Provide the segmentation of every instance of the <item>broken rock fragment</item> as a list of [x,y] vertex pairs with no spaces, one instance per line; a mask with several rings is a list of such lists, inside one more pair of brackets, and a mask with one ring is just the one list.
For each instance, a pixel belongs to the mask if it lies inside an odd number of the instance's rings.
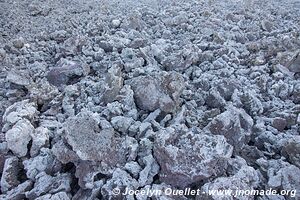
[[22,157],[26,155],[28,150],[27,147],[31,139],[31,136],[34,131],[34,128],[30,122],[26,119],[22,119],[15,124],[12,129],[8,130],[5,135],[8,147],[14,154],[20,157]]
[[105,103],[104,104],[110,103],[114,101],[116,97],[119,93],[123,86],[123,80],[121,70],[121,68],[116,65],[114,65],[109,69],[107,74],[105,78],[105,86],[106,84],[105,90],[101,97],[101,101]]
[[[220,177],[209,183],[207,183],[200,189],[203,191],[200,196],[196,198],[197,200],[204,199],[208,198],[214,200],[221,200],[229,196],[221,195],[216,195],[206,196],[202,193],[209,194],[209,191],[218,190],[218,191],[225,190],[232,190],[234,195],[235,190],[248,190],[253,189],[257,187],[260,179],[259,178],[258,173],[251,167],[247,166],[243,166],[234,176],[228,177]],[[245,199],[242,195],[241,195],[236,198],[239,199]],[[254,197],[248,196],[250,197],[246,199],[255,199],[254,198]]]
[[5,124],[3,128],[4,130],[2,131],[6,131],[7,130],[13,125],[20,120],[24,118],[25,118],[31,121],[35,118],[38,113],[37,109],[35,108],[37,107],[35,103],[33,102],[29,102],[29,100],[22,100],[24,101],[17,102],[7,108],[3,116],[3,121]]
[[84,37],[76,36],[75,37],[71,37],[64,41],[63,48],[63,50],[66,55],[76,55],[82,51],[82,48],[86,41]]
[[[127,137],[116,137],[114,130],[107,121],[103,119],[98,117],[98,115],[91,112],[85,112],[83,111],[75,117],[68,119],[65,125],[65,136],[67,143],[71,146],[73,150],[81,160],[86,161],[100,162],[106,164],[107,167],[114,166],[118,163],[119,164],[123,164],[127,162],[135,159],[137,154],[137,142],[134,138],[126,136]],[[73,161],[77,158],[72,154],[65,156],[57,151],[59,146],[55,146],[55,153],[64,163],[68,160]],[[63,148],[65,152],[69,151],[67,147]]]
[[[114,199],[112,198],[118,199],[122,199],[122,195],[121,193],[125,192],[125,190],[126,188],[130,190],[136,190],[138,187],[139,186],[138,181],[133,178],[125,171],[118,168],[114,171],[114,172],[111,179],[101,188],[101,194],[103,195],[104,199]],[[119,194],[115,194],[114,191],[116,190],[120,190],[120,192]]]
[[26,174],[29,179],[34,180],[38,173],[44,172],[48,174],[53,174],[57,172],[61,169],[61,164],[55,157],[50,150],[51,149],[43,148],[42,147],[41,152],[38,156],[23,161],[24,169],[26,170]]
[[161,168],[160,175],[160,179],[164,182],[173,186],[183,188],[193,183],[210,178],[215,175],[222,173],[226,168],[228,158],[230,158],[232,154],[232,146],[228,144],[223,136],[212,136],[201,133],[194,134],[193,132],[181,133],[176,132],[171,129],[160,131],[157,137],[154,150],[154,155]]
[[114,130],[111,128],[106,128],[102,129],[99,125],[93,113],[89,112],[81,112],[75,117],[68,119],[65,125],[66,139],[78,156],[83,160],[104,161],[102,160],[111,161],[111,155],[114,155],[115,150],[116,146],[114,136]]
[[219,135],[224,135],[229,143],[234,146],[236,151],[240,150],[248,141],[252,131],[253,121],[253,120],[243,109],[239,109],[234,107],[229,107],[228,110],[222,113],[213,119],[206,127],[212,134]]
[[19,161],[17,157],[12,157],[6,159],[2,174],[0,185],[1,185],[1,191],[4,193],[16,186],[20,183],[18,179],[19,167],[18,161],[19,163]]
[[30,155],[32,156],[36,156],[39,152],[40,149],[46,145],[49,141],[49,130],[47,128],[43,127],[40,127],[36,128],[34,132],[33,132],[31,136],[32,138],[32,145],[30,151]]
[[27,86],[31,84],[32,82],[32,81],[27,71],[10,71],[9,73],[8,71],[7,77],[7,81],[9,81],[11,83],[21,86]]
[[46,194],[54,194],[61,191],[68,192],[72,189],[70,185],[72,181],[71,175],[67,173],[59,174],[58,173],[55,177],[49,175],[44,172],[40,173],[36,176],[36,181],[32,190],[27,192],[26,193],[26,197],[29,199],[35,199],[40,196]]
[[182,92],[184,88],[184,79],[179,74],[174,72],[169,72],[171,73],[162,74],[155,76],[142,76],[135,78],[131,81],[131,85],[134,91],[134,95],[136,103],[139,108],[143,110],[149,111],[153,111],[159,108],[163,111],[168,112],[173,112],[177,107],[179,103],[179,97]]
[[287,142],[283,147],[281,152],[283,156],[285,156],[288,160],[291,163],[295,165],[300,168],[300,136],[293,136],[295,137],[291,139],[287,141]]
[[69,200],[71,199],[69,195],[65,192],[59,192],[55,194],[47,194],[39,197],[34,200]]
[[32,181],[28,180],[20,184],[16,187],[10,190],[5,194],[7,195],[0,195],[0,199],[19,200],[22,200],[26,198],[25,193],[26,192],[32,189],[32,185],[33,185]]
[[291,72],[297,73],[300,73],[300,51],[298,53],[297,52],[288,64],[287,67]]
[[47,80],[53,85],[58,87],[71,84],[78,82],[80,77],[87,75],[89,72],[89,68],[86,64],[65,59],[62,58],[56,65],[55,67],[51,69],[49,73],[47,75]]

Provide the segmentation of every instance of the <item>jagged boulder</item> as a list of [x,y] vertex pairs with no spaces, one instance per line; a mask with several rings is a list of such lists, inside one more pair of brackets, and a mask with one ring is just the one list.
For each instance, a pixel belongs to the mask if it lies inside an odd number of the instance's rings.
[[89,72],[89,68],[86,64],[74,61],[72,61],[65,59],[61,59],[56,65],[55,67],[51,69],[47,75],[47,79],[51,84],[55,86],[60,87],[78,82],[80,77],[87,75]]
[[208,179],[209,178],[222,173],[226,168],[227,160],[232,156],[232,146],[228,144],[223,136],[213,136],[200,133],[196,134],[192,132],[180,133],[170,129],[164,131],[160,131],[155,142],[154,155],[161,168],[160,175],[160,179],[164,182],[173,186],[184,188],[191,184],[199,181]]
[[219,135],[224,135],[229,143],[234,146],[236,151],[238,151],[249,141],[252,131],[253,123],[253,119],[242,109],[236,108],[232,106],[233,107],[230,107],[224,112],[217,116],[206,126],[206,130],[210,131],[212,134]]
[[135,78],[131,80],[130,84],[133,88],[135,101],[138,107],[143,110],[149,111],[153,111],[159,108],[163,111],[167,112],[171,112],[175,111],[179,103],[179,98],[184,88],[184,80],[182,76],[174,72],[169,72],[171,73],[160,74],[156,76],[140,76]]

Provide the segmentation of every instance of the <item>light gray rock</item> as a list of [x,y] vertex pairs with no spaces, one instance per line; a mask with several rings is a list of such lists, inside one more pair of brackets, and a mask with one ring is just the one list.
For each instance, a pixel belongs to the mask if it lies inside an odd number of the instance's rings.
[[[125,187],[128,189],[134,190],[138,188],[139,184],[137,180],[133,179],[127,172],[117,168],[114,172],[111,179],[107,181],[107,182],[101,189],[101,193],[105,199],[111,199],[118,198],[122,198],[122,194],[121,193],[125,192]],[[119,191],[120,189],[120,194],[114,194],[113,191],[116,187]],[[135,198],[129,196],[128,199],[132,199],[133,200]]]
[[127,163],[126,163],[124,167],[124,169],[130,173],[134,178],[138,178],[140,171],[141,173],[142,167],[136,162],[132,161]]
[[[284,167],[277,171],[270,170],[268,174],[269,177],[268,182],[268,186],[272,188],[281,188],[285,190],[290,190],[288,191],[296,190],[299,188],[300,188],[299,178],[300,174],[300,169],[293,165],[289,165],[291,166]],[[300,197],[299,193],[293,194],[296,196],[291,197],[287,195],[288,200],[289,199],[296,198],[296,199]]]
[[3,128],[4,130],[2,131],[6,131],[21,119],[25,118],[31,121],[35,118],[38,113],[36,104],[33,102],[28,101],[30,100],[22,100],[24,101],[17,102],[10,106],[6,109],[4,114],[3,115],[3,123],[5,123],[4,127]]
[[35,177],[36,181],[35,181],[33,189],[25,193],[26,197],[30,199],[36,199],[36,198],[45,194],[54,194],[58,192],[63,192],[61,191],[67,192],[71,191],[71,182],[72,180],[71,175],[66,173],[62,174],[58,174],[54,177],[51,176],[46,174],[45,172],[41,172]]
[[52,153],[50,149],[44,148],[42,148],[40,154],[37,156],[23,161],[24,168],[26,171],[27,178],[28,178],[34,181],[36,178],[37,174],[44,172],[48,174],[53,174],[61,170],[61,164],[55,157]]
[[44,127],[37,127],[34,132],[33,131],[31,135],[32,141],[32,145],[30,150],[30,154],[32,157],[37,155],[42,147],[45,147],[49,142],[49,129],[48,129]]
[[217,200],[226,199],[224,198],[233,199],[246,200],[254,199],[254,196],[248,195],[250,196],[242,195],[244,194],[234,196],[234,195],[226,195],[227,194],[219,195],[208,195],[210,190],[211,191],[231,190],[233,194],[235,194],[235,191],[251,190],[257,187],[260,180],[259,177],[258,173],[251,167],[247,166],[243,166],[234,176],[228,177],[219,177],[213,181],[209,183],[207,183],[203,186],[201,188],[201,195],[196,197],[197,200],[204,199],[210,199]]
[[5,79],[11,83],[22,86],[30,86],[28,85],[32,84],[32,80],[29,75],[27,71],[10,71],[9,73],[8,71],[7,78]]
[[4,199],[15,200],[22,200],[26,198],[25,193],[26,192],[32,189],[33,183],[32,181],[28,180],[20,184],[16,187],[7,192],[7,194],[3,196],[1,195],[0,194],[0,199]]
[[119,19],[116,19],[112,20],[112,25],[114,28],[118,28],[121,24],[121,21]]
[[128,132],[129,128],[134,122],[135,121],[131,118],[120,116],[116,116],[111,119],[112,126],[113,126],[115,130],[121,132],[122,134],[126,134]]
[[27,146],[31,140],[31,135],[33,134],[34,130],[34,128],[30,122],[26,119],[21,119],[23,120],[18,121],[11,129],[7,131],[5,136],[7,143],[9,149],[12,150],[13,153],[19,157],[23,157],[27,155],[28,150]]
[[151,154],[147,156],[142,158],[141,160],[142,162],[145,166],[143,170],[139,173],[139,177],[138,181],[141,187],[142,186],[143,186],[151,184],[153,181],[153,177],[160,172],[159,171],[160,168],[158,164]]
[[35,199],[38,200],[68,200],[72,199],[70,198],[70,194],[69,196],[66,192],[59,192],[57,193],[52,195],[50,194],[44,195],[37,198]]

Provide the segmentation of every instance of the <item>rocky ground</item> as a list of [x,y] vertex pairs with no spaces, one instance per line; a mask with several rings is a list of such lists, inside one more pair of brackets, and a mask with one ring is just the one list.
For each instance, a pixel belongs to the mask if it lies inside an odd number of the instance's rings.
[[[255,189],[298,190],[296,197],[286,196],[255,196],[227,197],[227,199],[252,199],[267,200],[300,199],[300,26],[300,2],[296,0],[249,1],[239,0],[200,0],[196,1],[156,0],[131,1],[85,0],[0,0],[0,117],[0,158],[1,188],[0,199],[10,200],[33,199],[44,200],[147,199],[147,196],[113,196],[113,189],[139,189],[194,188],[205,192],[212,189]],[[156,200],[181,199],[225,199],[218,196],[163,196],[151,197]]]

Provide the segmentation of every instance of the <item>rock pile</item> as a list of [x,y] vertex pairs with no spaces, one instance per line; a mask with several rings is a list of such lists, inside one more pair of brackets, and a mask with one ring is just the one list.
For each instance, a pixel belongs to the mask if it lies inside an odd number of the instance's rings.
[[300,53],[300,4],[296,0],[282,1],[192,1],[151,0],[133,1],[105,1],[87,0],[21,1],[16,4],[6,0],[1,0],[0,5],[0,81],[0,167],[1,185],[0,199],[11,200],[31,199],[44,200],[149,199],[150,196],[140,194],[123,196],[116,193],[116,189],[123,193],[127,189],[137,190],[200,189],[201,196],[160,195],[152,198],[157,200],[174,199],[225,199],[222,197],[205,195],[211,190],[231,189],[260,190],[274,189],[278,192],[284,190],[298,190],[295,196],[284,195],[266,196],[239,196],[235,199],[300,199]]

